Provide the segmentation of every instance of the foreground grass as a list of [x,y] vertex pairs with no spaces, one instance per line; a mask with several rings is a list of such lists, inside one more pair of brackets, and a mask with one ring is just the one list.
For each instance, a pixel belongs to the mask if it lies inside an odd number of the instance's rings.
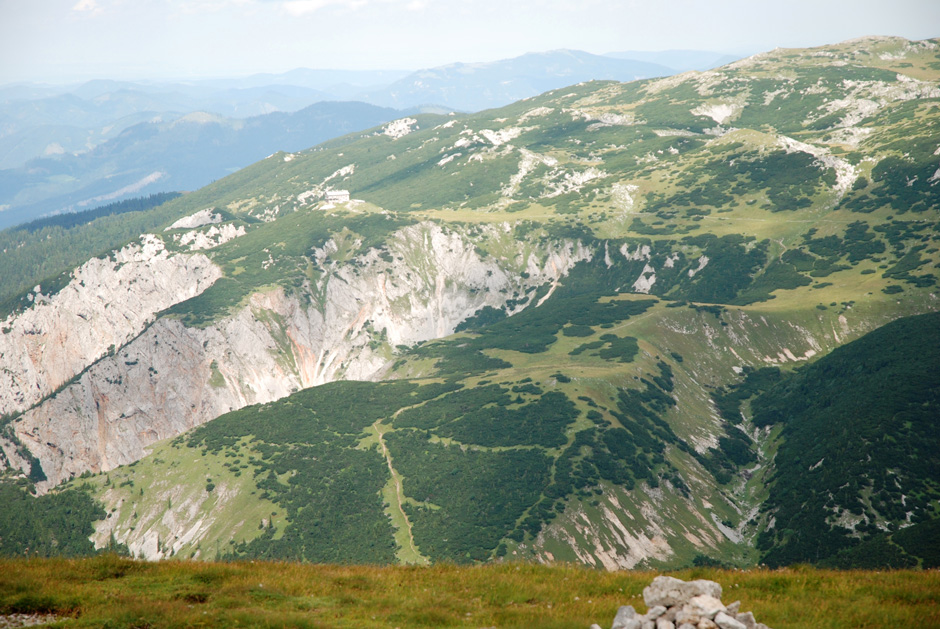
[[[641,593],[656,574],[644,572],[605,573],[572,566],[503,565],[408,567],[328,566],[276,563],[141,562],[110,556],[84,560],[0,560],[0,614],[18,612],[57,613],[67,617],[55,624],[64,627],[441,627],[588,627],[593,621],[608,627],[619,605],[630,604],[644,612]],[[799,568],[779,571],[733,571],[698,569],[671,573],[682,579],[709,578],[722,584],[725,604],[740,598],[743,610],[752,610],[758,620],[774,628],[870,628],[894,626],[940,626],[940,571],[833,572]]]

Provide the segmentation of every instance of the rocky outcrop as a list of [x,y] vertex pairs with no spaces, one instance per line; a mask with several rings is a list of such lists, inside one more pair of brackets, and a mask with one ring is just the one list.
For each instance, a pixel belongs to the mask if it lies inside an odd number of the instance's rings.
[[152,235],[143,235],[138,243],[129,245],[107,257],[91,259],[73,272],[69,283],[53,295],[44,295],[38,288],[28,298],[33,304],[23,312],[8,317],[0,326],[0,415],[22,411],[34,405],[109,351],[126,343],[141,332],[157,312],[201,293],[221,276],[221,271],[204,255],[170,254],[160,239]]
[[61,619],[61,617],[54,614],[26,613],[16,613],[0,615],[0,629],[4,629],[51,624]]
[[[642,592],[648,611],[642,615],[638,614],[631,605],[620,607],[613,621],[612,629],[769,629],[766,625],[756,622],[751,612],[740,613],[740,601],[725,606],[720,600],[722,589],[719,583],[706,580],[698,580],[687,582],[668,576],[658,576]],[[593,624],[590,629],[601,629],[599,625]]]
[[636,569],[650,561],[667,562],[676,557],[677,547],[689,542],[698,553],[721,544],[721,535],[714,525],[698,513],[695,501],[677,491],[667,480],[655,489],[643,484],[633,490],[607,486],[597,495],[590,511],[579,503],[573,503],[548,526],[543,528],[531,545],[534,560],[550,564],[562,558],[609,571]]
[[118,351],[94,364],[75,382],[13,422],[14,434],[40,461],[47,480],[38,484],[40,492],[85,471],[100,472],[140,459],[150,444],[174,436],[236,408],[278,399],[300,389],[340,379],[371,379],[394,357],[394,348],[452,334],[456,326],[484,306],[501,308],[512,298],[522,309],[538,285],[557,280],[577,262],[590,257],[592,251],[570,242],[550,245],[534,254],[522,245],[509,257],[482,256],[474,241],[455,231],[446,231],[433,223],[406,227],[391,235],[384,250],[368,249],[349,259],[340,255],[358,244],[329,242],[314,254],[321,274],[302,290],[290,294],[279,288],[253,294],[237,312],[204,328],[189,328],[176,318],[163,317]]

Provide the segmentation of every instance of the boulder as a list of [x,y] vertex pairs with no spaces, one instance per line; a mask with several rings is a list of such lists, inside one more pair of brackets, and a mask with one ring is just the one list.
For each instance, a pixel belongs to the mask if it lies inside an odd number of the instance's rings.
[[718,598],[705,594],[691,597],[682,609],[692,614],[704,618],[713,619],[717,613],[724,611],[725,607]]
[[682,605],[695,596],[706,595],[720,599],[722,592],[721,586],[717,583],[705,580],[698,580],[687,582],[669,576],[658,576],[643,591],[644,600],[648,607],[652,607],[660,605],[668,608],[677,605]]
[[660,605],[649,608],[645,616],[647,619],[654,620],[658,619],[661,616],[667,611],[667,607]]
[[702,617],[683,606],[676,615],[675,622],[679,624],[691,624],[697,626]]
[[627,605],[619,608],[612,625],[612,629],[640,629],[641,625],[635,610],[632,606]]
[[719,611],[714,618],[714,622],[722,629],[747,629],[745,625],[736,619],[730,616],[723,611]]

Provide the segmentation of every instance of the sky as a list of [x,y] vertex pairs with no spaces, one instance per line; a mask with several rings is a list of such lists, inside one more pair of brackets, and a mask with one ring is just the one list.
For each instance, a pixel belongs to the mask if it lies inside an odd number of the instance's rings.
[[263,72],[281,73],[295,68],[416,70],[456,62],[486,62],[536,52],[567,48],[600,54],[629,50],[693,49],[747,55],[777,47],[817,46],[868,35],[893,35],[915,40],[940,36],[940,0],[245,0],[0,0],[0,84],[19,82],[71,83],[96,78],[147,80],[237,77]]

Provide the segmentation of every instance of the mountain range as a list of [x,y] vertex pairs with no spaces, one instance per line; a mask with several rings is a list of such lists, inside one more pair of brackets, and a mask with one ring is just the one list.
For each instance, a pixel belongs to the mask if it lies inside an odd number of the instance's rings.
[[36,217],[68,211],[75,212],[146,193],[196,189],[278,150],[298,150],[352,131],[371,127],[401,116],[401,111],[355,102],[320,102],[293,113],[274,113],[242,119],[231,119],[204,113],[193,113],[168,121],[151,121],[130,126],[115,137],[85,152],[32,159],[19,168],[0,171],[0,201],[9,208],[0,214],[0,226],[7,226]]
[[[0,260],[39,245],[67,248],[81,261],[18,279],[28,290],[5,302],[0,328],[0,437],[6,510],[0,517],[0,549],[7,554],[86,554],[111,547],[144,558],[257,558],[349,563],[569,561],[604,569],[810,564],[936,567],[940,516],[938,249],[940,41],[867,38],[819,48],[774,50],[707,71],[633,81],[583,81],[475,114],[415,113],[302,150],[282,151],[159,207],[104,216],[80,225],[5,232]],[[350,201],[325,196],[342,188]]]
[[608,53],[604,56],[615,58],[646,62],[668,67],[676,73],[691,71],[707,71],[731,63],[747,55],[737,55],[725,54],[707,51],[681,49],[652,52],[648,51],[624,51]]
[[[364,129],[418,111],[474,111],[507,104],[554,88],[589,79],[631,80],[675,73],[673,69],[655,63],[593,55],[584,52],[561,50],[487,63],[457,64],[410,73],[391,71],[337,71],[300,69],[278,75],[257,75],[241,79],[155,84],[98,80],[63,88],[17,85],[0,88],[0,214],[0,228],[54,213],[79,211],[138,194],[195,189],[278,150],[295,151],[354,130]],[[715,54],[688,52],[673,59],[685,63],[716,58]]]

